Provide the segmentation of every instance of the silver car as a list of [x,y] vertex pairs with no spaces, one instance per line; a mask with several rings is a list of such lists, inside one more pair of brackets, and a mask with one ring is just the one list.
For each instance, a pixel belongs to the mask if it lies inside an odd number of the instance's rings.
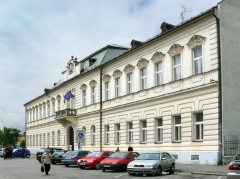
[[143,153],[139,155],[136,159],[128,164],[127,169],[129,175],[141,174],[152,175],[162,175],[163,170],[164,171],[169,172],[169,174],[173,174],[175,170],[175,159],[169,153],[165,152],[155,152],[153,153]]
[[228,168],[227,179],[239,179],[240,177],[240,154],[237,154],[232,160],[228,166]]

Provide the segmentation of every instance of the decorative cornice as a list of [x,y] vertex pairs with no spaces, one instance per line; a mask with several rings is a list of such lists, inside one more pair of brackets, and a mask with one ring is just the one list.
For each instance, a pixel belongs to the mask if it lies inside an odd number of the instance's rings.
[[126,66],[123,71],[127,74],[132,73],[135,67],[133,65],[129,64],[127,65]]
[[168,53],[170,56],[174,56],[181,53],[184,47],[178,44],[173,44],[170,48],[168,52]]
[[82,91],[86,90],[87,86],[86,84],[82,84],[80,88]]
[[138,61],[137,66],[139,69],[145,68],[148,64],[149,62],[150,61],[144,58],[142,58]]
[[96,86],[97,82],[95,80],[91,80],[89,84],[91,86],[89,87],[93,87]]
[[106,82],[110,81],[111,77],[109,74],[105,74],[104,76],[103,74],[103,81]]
[[117,69],[114,71],[112,76],[115,78],[119,78],[121,76],[122,72],[119,70]]
[[187,44],[189,47],[190,48],[194,48],[203,44],[203,43],[206,38],[199,35],[193,35],[193,36],[189,41]]
[[161,52],[155,52],[152,57],[151,60],[154,62],[152,63],[157,63],[163,60],[165,56],[166,55]]

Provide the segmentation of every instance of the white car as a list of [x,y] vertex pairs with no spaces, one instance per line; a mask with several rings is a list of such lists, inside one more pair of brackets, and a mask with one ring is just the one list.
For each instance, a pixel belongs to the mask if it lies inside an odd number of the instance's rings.
[[162,175],[162,171],[170,172],[169,173],[169,174],[173,174],[175,170],[175,158],[170,155],[169,153],[165,152],[155,152],[153,153],[142,153],[133,161],[129,163],[127,167],[127,171],[129,174],[130,175],[140,174],[153,175]]
[[240,177],[240,154],[237,154],[233,159],[228,166],[227,179],[239,179]]

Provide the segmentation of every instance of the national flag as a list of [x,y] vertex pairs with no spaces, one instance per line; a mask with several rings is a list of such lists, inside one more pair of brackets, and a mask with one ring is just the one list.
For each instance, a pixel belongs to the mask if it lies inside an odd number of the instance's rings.
[[74,96],[70,90],[69,92],[67,92],[64,96],[64,101],[67,100],[68,102],[71,98],[75,97]]

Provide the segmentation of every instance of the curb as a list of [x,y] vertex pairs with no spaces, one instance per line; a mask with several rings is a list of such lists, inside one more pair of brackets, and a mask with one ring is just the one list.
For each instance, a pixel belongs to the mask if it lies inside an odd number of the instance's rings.
[[212,175],[217,176],[215,175],[220,176],[227,176],[227,174],[225,173],[221,173],[207,172],[192,172],[190,173],[195,174],[208,175]]

